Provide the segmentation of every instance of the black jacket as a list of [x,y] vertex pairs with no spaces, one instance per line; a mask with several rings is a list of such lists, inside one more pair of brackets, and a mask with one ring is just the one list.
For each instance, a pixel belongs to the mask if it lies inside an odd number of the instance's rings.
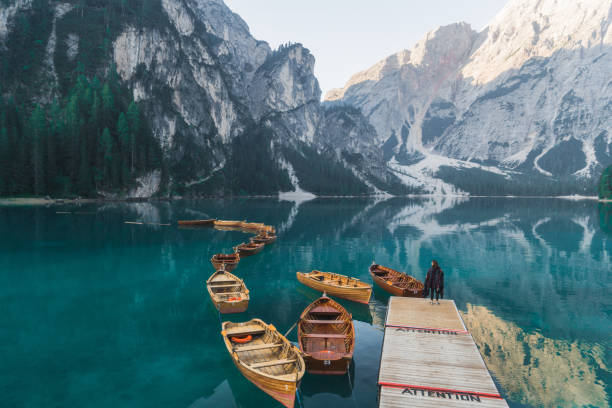
[[438,267],[437,268],[431,267],[428,271],[426,276],[425,285],[426,288],[431,288],[435,289],[439,287],[442,290],[444,287],[444,274],[442,270]]

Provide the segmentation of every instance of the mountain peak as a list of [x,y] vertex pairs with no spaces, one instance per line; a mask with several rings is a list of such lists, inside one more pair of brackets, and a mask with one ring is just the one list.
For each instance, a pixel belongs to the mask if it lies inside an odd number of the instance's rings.
[[612,44],[612,31],[610,27],[612,11],[612,0],[513,0],[506,5],[483,31],[486,38],[470,59],[462,71],[464,77],[472,79],[472,83],[479,84],[490,82],[504,72],[522,66],[527,60],[538,57],[545,58],[560,50],[573,50],[598,46],[605,44]]
[[477,34],[465,21],[442,26],[430,31],[413,46],[412,50],[403,50],[380,61],[370,68],[352,76],[343,88],[332,89],[325,96],[324,100],[331,101],[343,98],[348,90],[353,86],[370,81],[375,82],[379,81],[386,76],[394,74],[404,66],[410,65],[420,69],[431,69],[435,66],[447,65],[461,57],[470,50]]

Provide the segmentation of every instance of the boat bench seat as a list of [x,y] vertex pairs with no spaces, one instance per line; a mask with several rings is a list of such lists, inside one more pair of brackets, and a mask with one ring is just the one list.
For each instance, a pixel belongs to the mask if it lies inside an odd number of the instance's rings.
[[244,292],[215,292],[215,295],[230,295],[241,294]]
[[216,288],[220,288],[231,287],[239,285],[241,285],[241,283],[239,282],[237,282],[233,284],[211,285],[211,287]]
[[229,329],[226,333],[226,336],[231,337],[239,337],[256,334],[261,334],[265,333],[266,330],[263,328],[258,328],[248,329],[249,328],[242,330],[229,331]]
[[348,337],[347,335],[343,334],[335,334],[315,333],[311,333],[307,334],[302,334],[302,337],[309,338],[326,338],[331,339],[344,338]]
[[320,314],[333,315],[337,315],[341,314],[341,312],[334,308],[329,306],[318,306],[310,310],[311,315],[312,314]]
[[268,367],[272,366],[279,365],[294,363],[298,360],[294,359],[283,359],[281,360],[276,360],[258,363],[253,364],[249,366],[249,367],[254,369]]
[[[220,286],[216,284],[220,284],[223,285],[233,283],[231,284],[236,284],[236,281],[230,280],[220,280],[216,281],[214,280],[210,282],[211,286],[216,286],[214,287]],[[232,285],[231,285],[229,286],[234,286]]]
[[305,319],[302,321],[306,323],[317,324],[343,324],[348,323],[347,321],[339,320],[315,320]]
[[234,348],[234,351],[239,352],[250,351],[266,349],[271,348],[281,347],[284,345],[281,343],[277,344],[263,344],[248,346],[236,348]]

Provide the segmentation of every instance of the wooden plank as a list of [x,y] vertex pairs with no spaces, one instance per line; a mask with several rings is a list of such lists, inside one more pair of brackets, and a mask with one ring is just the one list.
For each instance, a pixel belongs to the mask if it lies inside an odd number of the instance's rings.
[[312,333],[306,334],[302,333],[301,336],[307,338],[326,338],[330,339],[339,338],[344,338],[348,337],[347,335],[343,334],[332,334],[320,333],[322,334],[316,333]]
[[430,390],[422,390],[407,388],[382,387],[380,391],[379,406],[384,407],[393,408],[397,407],[432,408],[430,407],[443,408],[455,408],[464,407],[469,408],[473,407],[488,408],[508,408],[506,401],[502,399],[488,398],[475,395],[456,393],[442,392]]
[[317,324],[345,324],[349,323],[348,321],[340,320],[315,320],[305,319],[302,321],[306,323]]
[[281,360],[276,360],[258,363],[253,364],[249,366],[250,368],[255,369],[273,366],[294,363],[298,360],[294,359],[283,359]]
[[506,401],[501,398],[476,345],[466,328],[453,300],[441,300],[439,305],[430,303],[428,299],[391,297],[387,313],[379,374],[379,407],[438,407],[477,406],[487,408],[508,407]]
[[386,324],[425,328],[431,328],[466,331],[466,329],[458,314],[453,300],[440,300],[440,304],[431,304],[429,298],[425,299],[421,298],[410,298],[390,297],[389,306]]
[[261,334],[265,333],[265,329],[258,325],[254,325],[252,326],[244,326],[236,327],[235,330],[228,330],[226,333],[227,336],[243,336],[251,334]]
[[486,367],[478,355],[478,350],[469,334],[434,334],[395,328],[387,328],[383,346],[386,351],[381,360],[379,382],[402,384],[497,394],[497,390]]
[[284,346],[282,345],[284,344],[280,343],[278,344],[262,344],[237,348],[234,348],[234,351],[238,352],[242,352],[258,350],[275,348]]

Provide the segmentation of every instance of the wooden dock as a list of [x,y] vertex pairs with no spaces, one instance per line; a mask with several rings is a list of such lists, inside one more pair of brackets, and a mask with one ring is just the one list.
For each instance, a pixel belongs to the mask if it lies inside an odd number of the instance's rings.
[[439,304],[430,304],[429,299],[398,297],[391,297],[388,306],[378,382],[379,388],[379,407],[387,408],[400,407],[458,407],[507,408],[507,404],[498,391],[474,341],[464,324],[453,300],[441,300]]

